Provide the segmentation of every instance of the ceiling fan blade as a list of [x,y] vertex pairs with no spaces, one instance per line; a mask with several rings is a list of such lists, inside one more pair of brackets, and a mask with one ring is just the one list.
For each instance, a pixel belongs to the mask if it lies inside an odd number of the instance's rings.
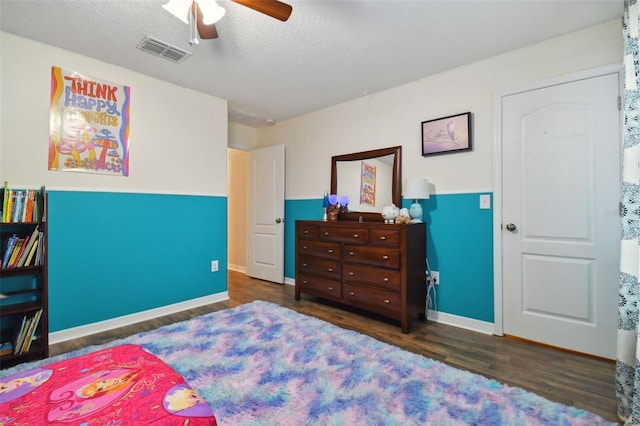
[[203,21],[203,16],[199,6],[197,2],[193,1],[191,5],[191,11],[196,20],[196,24],[199,36],[202,39],[214,39],[218,38],[217,28],[216,30],[215,24],[205,25]]
[[234,2],[242,5],[267,15],[284,22],[288,19],[292,12],[292,6],[277,0],[231,0]]

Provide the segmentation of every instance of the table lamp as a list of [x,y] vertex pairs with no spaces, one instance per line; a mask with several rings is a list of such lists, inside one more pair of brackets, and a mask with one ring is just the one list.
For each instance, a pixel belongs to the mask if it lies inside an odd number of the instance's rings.
[[417,178],[413,179],[409,179],[406,183],[404,193],[404,198],[415,200],[409,209],[409,213],[414,222],[422,222],[423,214],[422,208],[418,201],[419,200],[430,198],[428,180],[423,178]]

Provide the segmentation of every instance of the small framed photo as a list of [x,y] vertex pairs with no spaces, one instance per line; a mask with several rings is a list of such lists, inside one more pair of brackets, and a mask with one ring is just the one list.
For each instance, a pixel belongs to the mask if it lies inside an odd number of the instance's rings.
[[425,156],[468,151],[472,150],[471,118],[471,113],[467,112],[461,114],[449,116],[422,122],[422,155]]

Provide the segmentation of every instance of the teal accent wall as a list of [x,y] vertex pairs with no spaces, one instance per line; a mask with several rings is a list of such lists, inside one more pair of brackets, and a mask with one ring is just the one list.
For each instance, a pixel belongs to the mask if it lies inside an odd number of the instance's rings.
[[[423,219],[428,224],[427,253],[430,269],[439,271],[441,284],[436,287],[436,299],[438,311],[489,322],[494,322],[493,229],[493,209],[479,209],[479,192],[468,194],[432,195],[430,199],[420,201],[423,208]],[[403,207],[409,207],[412,201],[403,199]]]
[[295,220],[321,220],[323,215],[322,198],[321,199],[299,200],[285,200],[285,207],[285,262],[284,269],[286,278],[295,279]]
[[[436,287],[437,310],[459,316],[490,322],[494,322],[493,255],[493,209],[479,210],[479,193],[432,195],[430,199],[420,201],[423,208],[424,219],[428,226],[427,245],[427,256],[431,270],[439,271],[442,284]],[[311,200],[287,200],[285,206],[287,221],[285,231],[285,277],[295,280],[295,220],[320,220],[322,216],[322,199]],[[402,206],[407,208],[412,204],[412,200],[403,200]]]
[[[49,191],[48,225],[50,330],[53,332],[227,291],[227,198],[210,196],[166,195],[122,193]],[[212,273],[209,266],[214,258],[220,261],[220,272]]]

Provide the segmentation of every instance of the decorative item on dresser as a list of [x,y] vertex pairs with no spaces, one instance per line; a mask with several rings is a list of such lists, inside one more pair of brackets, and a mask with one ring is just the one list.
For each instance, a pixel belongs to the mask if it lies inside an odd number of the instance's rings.
[[402,333],[408,333],[413,318],[425,319],[426,299],[425,274],[426,270],[426,227],[425,223],[407,224],[386,224],[379,222],[365,222],[361,223],[349,221],[326,222],[318,221],[296,221],[296,260],[295,299],[300,300],[301,293],[309,294],[373,312],[400,321]]

